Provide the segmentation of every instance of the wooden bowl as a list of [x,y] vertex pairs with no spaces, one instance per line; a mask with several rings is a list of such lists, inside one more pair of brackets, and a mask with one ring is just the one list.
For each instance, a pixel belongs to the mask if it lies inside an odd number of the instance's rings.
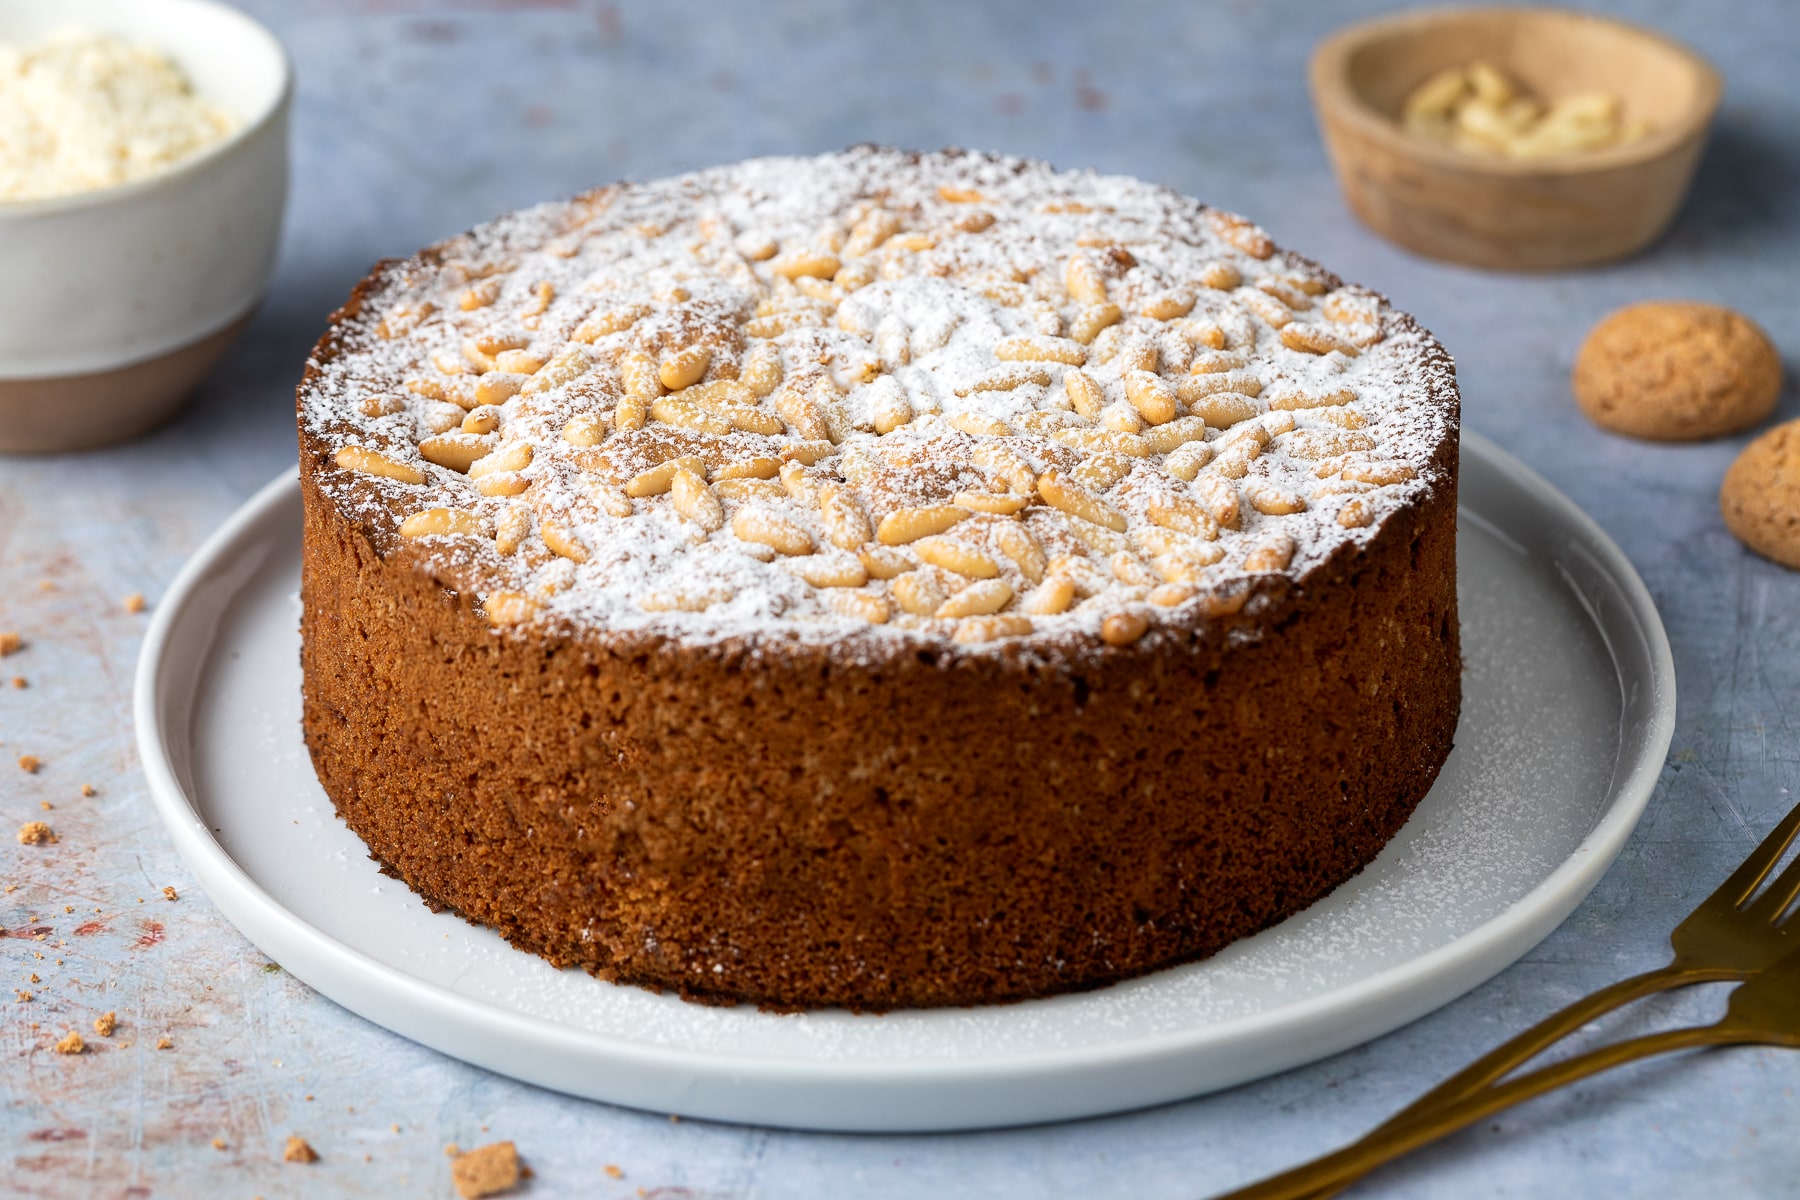
[[[1622,258],[1651,242],[1671,221],[1691,182],[1722,87],[1717,72],[1695,53],[1661,35],[1617,21],[1565,10],[1497,7],[1414,12],[1352,26],[1323,41],[1311,59],[1310,82],[1318,119],[1341,187],[1358,219],[1391,241],[1434,258],[1483,267],[1522,270],[1567,268]],[[1606,92],[1621,99],[1625,120],[1648,119],[1653,132],[1629,144],[1529,161],[1470,153],[1407,133],[1398,120],[1406,96],[1437,71],[1477,59],[1492,62],[1544,101],[1587,90]]]

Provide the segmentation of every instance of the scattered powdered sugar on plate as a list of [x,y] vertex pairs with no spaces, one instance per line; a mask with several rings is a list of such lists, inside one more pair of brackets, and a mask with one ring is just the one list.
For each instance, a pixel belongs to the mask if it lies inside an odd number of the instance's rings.
[[1404,313],[1272,244],[1256,226],[1162,188],[1010,158],[861,148],[815,159],[763,159],[645,184],[620,185],[510,215],[376,272],[334,324],[301,389],[301,430],[314,443],[323,494],[365,528],[383,554],[403,553],[480,602],[495,625],[552,621],[612,629],[643,629],[695,643],[773,635],[875,649],[951,639],[972,651],[1017,642],[1127,640],[1236,613],[1266,580],[1302,578],[1340,548],[1368,543],[1389,515],[1444,482],[1436,465],[1457,421],[1453,367],[1440,346]]

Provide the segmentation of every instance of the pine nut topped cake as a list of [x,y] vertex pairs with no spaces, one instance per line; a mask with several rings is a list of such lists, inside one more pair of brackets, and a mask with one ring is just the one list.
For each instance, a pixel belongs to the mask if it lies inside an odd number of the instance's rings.
[[1410,316],[1273,243],[1253,223],[1150,184],[996,156],[861,148],[813,159],[761,159],[527,209],[375,270],[334,317],[298,391],[304,537],[305,729],[319,777],[345,820],[411,888],[559,964],[708,1001],[869,1009],[1014,1000],[1098,986],[1206,955],[1307,905],[1365,866],[1408,817],[1447,756],[1461,700],[1454,583],[1458,398],[1450,357]]

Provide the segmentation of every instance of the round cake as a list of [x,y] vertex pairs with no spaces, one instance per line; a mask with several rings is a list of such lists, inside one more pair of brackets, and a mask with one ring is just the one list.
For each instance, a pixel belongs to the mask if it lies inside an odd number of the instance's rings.
[[332,320],[299,387],[305,734],[322,786],[375,857],[434,907],[448,907],[555,963],[708,1001],[867,1009],[995,1002],[1094,987],[1205,956],[1310,904],[1365,866],[1404,823],[1449,754],[1460,702],[1455,550],[1458,397],[1451,358],[1410,316],[1273,243],[1252,223],[1151,184],[996,156],[861,148],[820,158],[758,160],[650,183],[617,185],[510,215],[370,273]]

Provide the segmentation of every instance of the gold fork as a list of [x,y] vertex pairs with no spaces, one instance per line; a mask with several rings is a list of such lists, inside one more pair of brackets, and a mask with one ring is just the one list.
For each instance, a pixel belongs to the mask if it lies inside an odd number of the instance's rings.
[[[1782,924],[1782,917],[1800,894],[1800,859],[1789,865],[1765,891],[1757,892],[1800,832],[1800,808],[1798,804],[1714,893],[1705,900],[1670,934],[1675,957],[1668,965],[1618,982],[1570,1005],[1471,1064],[1349,1147],[1224,1197],[1219,1200],[1319,1200],[1332,1195],[1372,1168],[1493,1112],[1569,1082],[1643,1056],[1696,1046],[1755,1041],[1786,1045],[1800,1044],[1800,917]],[[1719,1024],[1638,1038],[1585,1054],[1502,1085],[1495,1082],[1599,1016],[1654,993],[1699,983],[1753,980],[1733,992],[1731,1012]],[[1771,1007],[1770,994],[1787,998]],[[1758,1023],[1756,1019],[1773,1014],[1775,1021]]]

